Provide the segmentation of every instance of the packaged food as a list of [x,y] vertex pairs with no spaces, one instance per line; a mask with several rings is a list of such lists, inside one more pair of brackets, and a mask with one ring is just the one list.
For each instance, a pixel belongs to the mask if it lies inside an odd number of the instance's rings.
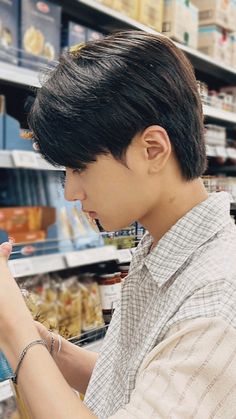
[[235,26],[235,21],[233,24],[231,17],[233,4],[232,0],[192,0],[193,4],[199,9],[199,23],[201,26],[217,25],[224,29],[233,30]]
[[18,64],[18,45],[19,41],[18,32],[19,7],[19,0],[0,0],[0,59],[14,64]]
[[185,44],[193,48],[197,48],[198,30],[198,10],[191,2],[184,0],[164,0],[164,6],[163,23],[162,32],[167,36],[172,38],[177,41]]
[[140,6],[138,20],[144,24],[155,29],[160,32],[162,31],[163,15],[163,9],[164,1],[162,0],[141,0],[140,2]]
[[87,28],[86,40],[89,41],[95,41],[104,37],[104,35],[100,32],[97,31],[89,28]]
[[6,230],[9,233],[19,233],[32,232],[37,231],[43,229],[44,231],[47,227],[55,222],[55,209],[51,207],[13,207],[11,208],[0,208],[0,229]]
[[80,336],[81,332],[81,319],[82,301],[80,288],[78,284],[77,277],[72,277],[67,280],[62,282],[59,290],[58,299],[58,330],[59,334],[66,338],[76,337]]
[[84,26],[80,24],[70,21],[65,23],[63,28],[62,35],[62,46],[63,50],[65,50],[73,46],[85,43],[86,42],[87,34],[87,28]]
[[3,419],[29,419],[29,416],[23,416],[20,414],[20,410],[18,409],[16,396],[13,385],[10,380],[6,380],[6,381],[0,383],[0,418]]
[[115,273],[111,274],[100,275],[98,279],[99,288],[102,308],[105,324],[108,324],[110,321],[114,310],[121,297],[121,275],[119,271]]
[[81,290],[82,298],[82,331],[88,331],[95,328],[103,326],[104,322],[102,312],[101,302],[99,290],[98,285],[94,278],[94,274],[86,274],[82,276],[81,275],[79,285]]
[[21,0],[21,48],[24,52],[21,57],[21,62],[23,66],[34,68],[46,63],[57,58],[60,52],[60,35],[61,13],[61,7],[51,2],[44,0],[45,1],[31,0]]
[[230,35],[223,30],[216,26],[202,26],[199,28],[198,39],[198,48],[201,52],[210,56],[216,60],[227,65],[231,65],[231,48]]
[[121,13],[125,14],[124,15],[134,19],[134,20],[138,20],[139,16],[139,14],[140,0],[113,0],[113,8]]

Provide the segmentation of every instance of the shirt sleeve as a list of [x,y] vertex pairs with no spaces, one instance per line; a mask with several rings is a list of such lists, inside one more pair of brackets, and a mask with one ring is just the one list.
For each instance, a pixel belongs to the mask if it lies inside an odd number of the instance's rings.
[[164,340],[154,348],[144,360],[138,374],[135,387],[131,395],[130,402],[108,419],[214,419],[212,418],[236,419],[236,330],[224,320],[218,317],[212,317],[184,321],[170,329]]

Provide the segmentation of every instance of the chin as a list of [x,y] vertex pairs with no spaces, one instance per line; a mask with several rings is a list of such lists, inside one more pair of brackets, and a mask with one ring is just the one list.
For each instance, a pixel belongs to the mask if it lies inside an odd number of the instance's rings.
[[125,228],[133,222],[131,221],[130,223],[130,221],[118,222],[114,220],[113,221],[111,220],[107,221],[99,219],[99,222],[103,229],[108,232],[118,231],[124,228]]

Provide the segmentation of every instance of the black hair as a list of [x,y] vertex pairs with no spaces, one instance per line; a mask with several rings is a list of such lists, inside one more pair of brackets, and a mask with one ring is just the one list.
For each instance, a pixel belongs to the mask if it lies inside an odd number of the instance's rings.
[[168,38],[158,34],[154,35],[139,31],[127,31],[114,34],[99,40],[87,43],[83,47],[69,51],[61,56],[59,63],[52,71],[38,91],[29,116],[29,124],[45,158],[52,163],[72,168],[85,167],[89,163],[96,161],[98,155],[110,153],[117,159],[122,160],[129,145],[135,135],[151,125],[159,125],[167,131],[184,178],[190,180],[201,176],[206,167],[206,159],[202,107],[192,66],[182,51]]

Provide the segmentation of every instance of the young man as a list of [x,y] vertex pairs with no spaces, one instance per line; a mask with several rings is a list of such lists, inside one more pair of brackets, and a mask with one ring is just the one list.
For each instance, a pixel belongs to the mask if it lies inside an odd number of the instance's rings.
[[[19,371],[19,382],[34,418],[81,419],[96,417],[104,419],[198,418],[203,419],[216,418],[229,419],[236,416],[236,388],[234,372],[236,367],[236,268],[234,260],[236,248],[236,231],[229,214],[229,200],[226,193],[208,195],[200,178],[206,167],[202,108],[192,67],[182,52],[166,37],[138,32],[124,32],[77,48],[65,55],[39,91],[32,109],[29,122],[41,152],[50,162],[66,166],[65,197],[69,200],[81,200],[84,210],[98,219],[106,230],[120,229],[137,219],[148,231],[135,252],[128,276],[122,286],[121,301],[114,314],[100,355],[90,353],[63,340],[61,351],[53,356],[56,364],[42,345],[35,345],[26,354]],[[29,342],[42,336],[50,340],[45,329],[39,325],[37,331],[10,275],[3,255],[1,260],[2,278],[0,285],[0,344],[15,369],[20,352]],[[69,386],[86,393],[84,404],[74,396]],[[0,249],[7,256],[10,246],[6,244]],[[56,350],[60,343],[56,337]]]

